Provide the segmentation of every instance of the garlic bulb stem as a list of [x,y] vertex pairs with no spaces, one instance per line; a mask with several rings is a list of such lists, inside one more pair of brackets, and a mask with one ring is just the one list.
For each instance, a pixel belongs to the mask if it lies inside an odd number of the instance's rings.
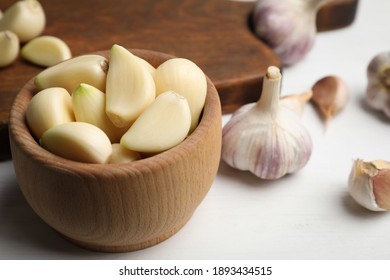
[[272,115],[276,113],[278,109],[280,96],[279,97],[281,82],[281,74],[279,68],[272,66],[267,69],[266,78],[263,82],[263,88],[262,92],[268,94],[263,94],[257,103],[259,110],[265,110],[270,111]]

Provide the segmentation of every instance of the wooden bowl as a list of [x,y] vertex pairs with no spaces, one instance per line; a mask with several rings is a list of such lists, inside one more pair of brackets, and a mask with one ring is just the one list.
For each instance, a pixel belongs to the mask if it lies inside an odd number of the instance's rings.
[[[189,137],[177,146],[163,153],[141,160],[124,164],[90,164],[71,161],[52,154],[41,147],[30,133],[25,120],[27,104],[37,91],[31,79],[16,96],[10,112],[9,133],[13,162],[18,183],[25,198],[35,212],[49,225],[72,242],[89,249],[108,252],[120,252],[133,251],[154,245],[170,237],[183,227],[190,218],[209,190],[216,175],[220,160],[221,140],[221,107],[218,93],[208,77],[208,90],[202,117],[198,126]],[[157,52],[133,49],[133,53],[145,59],[156,67],[173,56]],[[99,52],[107,57],[109,51]]]

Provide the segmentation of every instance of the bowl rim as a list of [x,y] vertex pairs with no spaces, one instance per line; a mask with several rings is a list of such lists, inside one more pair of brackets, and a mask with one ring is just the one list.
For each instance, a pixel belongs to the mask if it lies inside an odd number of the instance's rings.
[[[200,144],[217,117],[221,123],[222,116],[220,99],[217,90],[208,76],[205,74],[207,82],[207,91],[205,103],[199,123],[195,130],[184,140],[173,148],[147,158],[127,163],[107,163],[103,164],[95,163],[86,163],[75,161],[58,156],[41,147],[35,138],[31,134],[26,121],[26,111],[28,103],[37,90],[34,84],[35,77],[31,78],[21,89],[16,96],[13,103],[10,111],[9,124],[9,132],[10,142],[15,144],[25,153],[38,164],[42,164],[50,168],[57,169],[61,169],[66,172],[85,173],[89,175],[96,176],[102,174],[122,172],[124,169],[139,172],[146,170],[150,171],[156,168],[161,168],[161,164],[174,163],[176,159],[187,155]],[[164,61],[171,58],[175,58],[176,56],[156,51],[145,49],[128,49],[134,54],[143,58],[151,56],[159,63],[151,63],[155,68]],[[109,50],[101,51],[94,53],[107,57]],[[13,149],[11,144],[11,154]]]

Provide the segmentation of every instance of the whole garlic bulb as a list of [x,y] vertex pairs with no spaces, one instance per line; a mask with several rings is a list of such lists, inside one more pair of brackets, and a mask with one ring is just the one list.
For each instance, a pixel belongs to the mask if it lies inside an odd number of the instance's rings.
[[248,170],[257,176],[264,179],[277,179],[289,173],[293,173],[304,167],[310,158],[312,151],[312,140],[310,135],[306,128],[301,124],[301,119],[297,113],[279,103],[279,97],[281,81],[281,75],[280,71],[277,67],[271,66],[267,70],[263,83],[263,87],[261,98],[255,103],[251,103],[243,106],[234,113],[228,123],[223,127],[222,154],[222,158],[226,163],[235,168],[241,170]]
[[369,105],[373,108],[377,110],[383,111],[387,117],[390,117],[390,51],[386,51],[378,54],[372,59],[368,65],[367,69],[367,73],[368,83],[366,91],[366,100]]
[[301,60],[311,49],[314,44],[316,32],[316,15],[318,10],[326,0],[281,0],[277,1],[271,0],[258,0],[255,6],[253,13],[252,21],[255,33],[268,44],[272,47],[281,60],[284,65],[291,65]]
[[357,158],[354,163],[348,179],[348,185],[349,193],[357,203],[366,208],[373,211],[386,211],[390,210],[390,162],[382,160],[378,160],[367,162]]

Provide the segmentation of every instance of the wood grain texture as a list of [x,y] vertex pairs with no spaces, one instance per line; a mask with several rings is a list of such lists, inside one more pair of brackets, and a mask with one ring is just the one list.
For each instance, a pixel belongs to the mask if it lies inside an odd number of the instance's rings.
[[[203,115],[199,125],[187,139],[177,146],[156,156],[126,164],[85,164],[64,159],[48,152],[39,146],[29,132],[25,122],[25,112],[29,101],[36,91],[32,79],[21,91],[16,98],[11,111],[10,120],[10,136],[12,153],[17,180],[24,196],[34,211],[48,224],[74,243],[87,248],[100,251],[115,252],[132,251],[151,246],[166,239],[179,230],[189,219],[209,190],[216,175],[219,166],[221,145],[221,108],[218,94],[212,83],[208,78],[208,90]],[[162,55],[153,52],[133,50],[134,54],[139,55],[156,66],[170,56]]]
[[[110,48],[115,43],[131,48],[139,48],[159,51],[190,59],[200,66],[210,78],[219,92],[223,113],[232,112],[243,104],[256,101],[259,97],[263,76],[267,67],[271,65],[280,66],[280,60],[268,47],[253,34],[248,24],[254,3],[223,0],[186,0],[178,1],[172,0],[156,1],[152,0],[134,1],[112,0],[109,4],[103,0],[70,1],[52,0],[40,0],[47,15],[47,24],[43,34],[57,36],[69,44],[74,56]],[[16,95],[26,82],[43,69],[18,59],[11,67],[0,69],[0,144],[3,148],[0,153],[0,160],[9,158],[8,127],[9,110]],[[337,0],[324,12],[317,23],[319,28],[328,30],[339,24],[334,24],[335,18],[332,14],[339,13],[338,22],[355,10],[351,9],[358,0]],[[12,4],[15,0],[1,0],[0,9],[4,10]],[[347,7],[338,13],[340,4]]]

